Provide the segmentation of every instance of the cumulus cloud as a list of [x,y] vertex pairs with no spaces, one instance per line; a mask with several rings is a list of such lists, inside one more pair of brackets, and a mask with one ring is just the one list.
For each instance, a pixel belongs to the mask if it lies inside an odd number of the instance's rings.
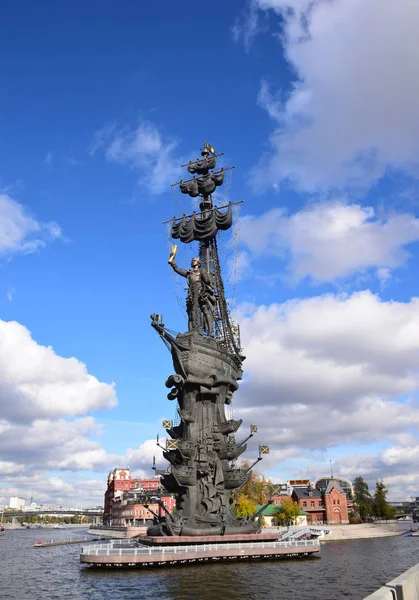
[[[100,434],[100,427],[93,417],[85,417],[72,420],[58,419],[39,419],[29,424],[13,424],[6,421],[0,421],[0,481],[8,485],[0,491],[0,496],[15,495],[11,490],[16,490],[16,495],[29,496],[30,492],[34,491],[37,501],[69,503],[83,500],[82,505],[91,505],[95,503],[103,503],[103,494],[105,489],[107,473],[117,465],[127,465],[137,477],[150,477],[153,455],[159,468],[165,468],[161,450],[156,445],[156,440],[146,440],[136,448],[129,448],[120,454],[108,453],[95,438]],[[102,478],[96,482],[102,497],[94,499],[86,492],[82,471],[100,473]],[[57,472],[66,473],[62,476],[50,475]],[[160,443],[165,446],[165,438]],[[79,497],[77,489],[81,492]]]
[[339,473],[353,480],[356,476],[361,476],[368,482],[371,494],[375,488],[375,482],[383,480],[389,490],[389,500],[407,500],[418,495],[419,483],[419,475],[417,471],[417,462],[419,455],[419,449],[418,438],[410,440],[410,445],[397,445],[391,446],[374,455],[358,454],[354,453],[338,458],[334,466]]
[[155,439],[148,439],[141,443],[137,449],[126,448],[123,462],[128,465],[142,476],[150,476],[150,469],[155,459],[156,468],[164,469],[168,466],[167,461],[163,458],[162,447],[166,448],[166,437],[161,437],[158,446]]
[[[22,464],[26,468],[64,470],[89,470],[106,467],[113,457],[106,454],[97,441],[93,441],[90,437],[98,433],[99,427],[91,416],[70,421],[62,419],[37,419],[29,424],[16,424],[5,421],[0,422],[0,459],[6,459],[15,464],[18,472]],[[11,464],[6,472],[10,473],[12,469]]]
[[[87,371],[86,366],[75,358],[64,358],[56,354],[52,348],[39,345],[31,336],[28,329],[16,322],[0,321],[0,397],[1,409],[0,432],[0,480],[8,484],[7,490],[24,485],[25,480],[33,471],[46,479],[49,471],[86,471],[108,469],[121,457],[107,453],[96,439],[100,432],[100,427],[92,416],[79,417],[93,410],[114,407],[117,401],[114,385],[101,382]],[[63,498],[64,489],[57,495],[52,487],[49,498]]]
[[9,475],[13,474],[14,475],[24,470],[24,465],[20,465],[12,461],[8,460],[4,461],[0,460],[0,473],[2,477],[5,475]]
[[288,260],[288,268],[294,281],[299,281],[307,277],[324,282],[352,275],[357,272],[373,268],[382,283],[391,278],[391,270],[404,264],[409,256],[405,246],[419,240],[419,219],[408,213],[394,213],[384,217],[378,216],[372,207],[346,203],[337,200],[332,202],[311,204],[295,214],[289,215],[281,208],[271,210],[259,216],[244,216],[241,221],[241,241],[256,257],[269,254]]
[[8,322],[0,320],[0,372],[2,376],[0,383],[0,396],[2,400],[2,417],[10,421],[30,421],[34,419],[81,415],[93,410],[116,406],[117,400],[114,385],[100,382],[92,375],[88,373],[85,365],[75,358],[64,358],[56,354],[52,348],[39,345],[32,337],[28,329],[16,322]]
[[[253,407],[238,410],[237,415],[249,422],[258,421],[261,437],[277,448],[297,448],[305,451],[330,449],[345,444],[352,444],[380,442],[391,436],[393,432],[413,428],[419,430],[418,402],[407,402],[402,404],[394,400],[386,400],[366,397],[346,405],[338,400],[335,408],[328,403],[317,403],[315,407],[284,402],[277,407],[267,407],[261,415],[260,408]],[[325,419],[320,418],[324,413]]]
[[[29,425],[12,425],[4,422],[0,422],[0,479],[3,483],[3,488],[0,487],[0,504],[7,504],[10,496],[19,495],[29,499],[33,492],[36,502],[83,506],[103,505],[103,496],[106,486],[106,475],[117,465],[127,465],[136,477],[150,477],[152,461],[155,455],[158,468],[165,468],[166,464],[162,457],[161,451],[156,445],[156,440],[146,440],[136,449],[129,448],[122,454],[111,454],[106,452],[96,440],[90,439],[101,429],[92,417],[72,420],[38,420]],[[81,471],[100,473],[100,478],[87,480],[82,476]],[[58,471],[66,475],[50,475]],[[165,444],[164,438],[160,443]],[[8,460],[1,459],[7,456]]]
[[[113,407],[118,402],[113,384],[102,383],[88,373],[86,366],[75,358],[64,358],[56,354],[52,348],[39,345],[25,327],[15,322],[0,321],[0,398],[2,411],[0,417],[0,480],[3,484],[0,494],[0,502],[7,503],[11,495],[22,495],[27,498],[34,492],[36,501],[43,502],[88,506],[102,503],[107,474],[115,465],[126,464],[140,476],[149,476],[154,455],[159,466],[165,468],[161,452],[154,440],[146,440],[136,448],[121,449],[119,454],[107,452],[100,442],[101,427],[93,416],[82,416],[93,410]],[[81,472],[101,473],[101,479],[91,479],[89,488]],[[62,478],[57,472],[66,473]],[[161,444],[166,444],[163,437]]]
[[11,496],[22,496],[28,503],[32,497],[36,503],[43,504],[52,504],[58,506],[81,508],[99,506],[103,506],[103,499],[106,486],[106,477],[96,479],[90,478],[76,481],[73,477],[66,480],[58,476],[47,476],[43,471],[34,471],[29,474],[15,477],[12,481],[7,483],[4,487],[0,487],[0,504],[7,505]]
[[344,443],[375,442],[384,440],[395,434],[417,431],[419,422],[416,398],[419,385],[419,299],[413,299],[409,302],[384,302],[368,291],[347,296],[329,295],[258,307],[242,308],[241,325],[242,338],[247,358],[245,365],[246,378],[240,387],[235,405],[237,415],[243,417],[248,424],[254,422],[260,425],[261,437],[276,447],[296,446],[307,449],[322,449]]
[[31,253],[36,251],[55,239],[62,237],[62,233],[60,227],[54,222],[43,222],[39,221],[29,213],[27,209],[13,199],[7,193],[0,193],[0,257],[4,256],[8,256],[14,253]]
[[128,166],[139,173],[139,183],[145,186],[153,194],[159,194],[167,190],[168,186],[177,179],[182,159],[174,156],[174,152],[177,147],[177,142],[164,138],[155,125],[148,121],[143,120],[135,127],[126,126],[118,129],[115,125],[107,126],[95,134],[91,151],[92,155],[99,149],[104,150],[106,157],[109,161]]
[[348,186],[366,188],[383,176],[388,168],[400,169],[410,173],[417,173],[419,149],[419,78],[415,76],[419,53],[417,34],[419,23],[419,4],[408,0],[287,0],[252,0],[248,26],[241,31],[246,40],[258,30],[255,13],[259,10],[278,15],[279,36],[287,59],[296,75],[292,88],[272,94],[266,82],[262,83],[258,101],[276,123],[270,139],[270,149],[252,175],[255,186],[277,185],[281,180],[290,180],[301,189],[308,191]]

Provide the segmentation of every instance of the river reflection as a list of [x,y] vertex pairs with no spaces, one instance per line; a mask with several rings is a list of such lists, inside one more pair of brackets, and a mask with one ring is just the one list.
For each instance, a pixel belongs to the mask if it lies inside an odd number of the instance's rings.
[[131,570],[108,570],[92,569],[79,563],[80,546],[75,545],[46,548],[33,548],[33,544],[40,539],[64,539],[84,537],[80,530],[41,530],[7,531],[0,539],[1,586],[0,595],[1,600],[85,600],[146,600],[150,599],[167,600],[265,600],[305,600],[350,598],[359,600],[419,561],[419,537],[401,537],[322,543],[321,558],[235,563],[225,563],[157,569]]

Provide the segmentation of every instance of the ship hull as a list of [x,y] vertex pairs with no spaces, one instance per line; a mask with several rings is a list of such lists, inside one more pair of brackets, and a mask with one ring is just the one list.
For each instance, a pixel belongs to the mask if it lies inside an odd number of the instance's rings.
[[172,388],[168,396],[177,400],[181,424],[168,430],[171,438],[179,442],[174,445],[171,441],[170,450],[163,453],[171,465],[168,473],[163,476],[162,482],[170,492],[178,494],[177,510],[172,518],[167,517],[164,522],[154,525],[149,531],[149,535],[199,536],[255,533],[260,530],[260,521],[244,520],[236,517],[232,508],[231,492],[240,488],[251,477],[249,473],[230,464],[245,450],[230,437],[239,429],[242,420],[226,419],[225,405],[231,402],[242,375],[241,363],[228,352],[222,341],[190,332],[166,338],[170,343],[175,373],[167,378],[166,386]]

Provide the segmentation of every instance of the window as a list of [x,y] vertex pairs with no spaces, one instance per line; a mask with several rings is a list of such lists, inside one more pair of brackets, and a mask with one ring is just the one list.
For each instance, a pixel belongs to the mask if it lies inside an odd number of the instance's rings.
[[337,502],[338,506],[340,504],[340,500],[338,498]]
[[315,502],[313,501],[311,501],[311,507],[314,507],[315,506]]
[[336,500],[334,498],[333,500],[333,504],[335,505],[336,504]]
[[307,502],[305,501],[303,501],[303,507],[307,507]]

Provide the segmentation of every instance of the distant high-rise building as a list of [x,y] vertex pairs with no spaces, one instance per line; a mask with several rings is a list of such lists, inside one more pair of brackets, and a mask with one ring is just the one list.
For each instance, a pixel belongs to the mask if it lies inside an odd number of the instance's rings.
[[17,510],[22,510],[25,506],[25,499],[21,497],[17,496],[13,497],[10,497],[9,503],[9,507],[12,509]]

